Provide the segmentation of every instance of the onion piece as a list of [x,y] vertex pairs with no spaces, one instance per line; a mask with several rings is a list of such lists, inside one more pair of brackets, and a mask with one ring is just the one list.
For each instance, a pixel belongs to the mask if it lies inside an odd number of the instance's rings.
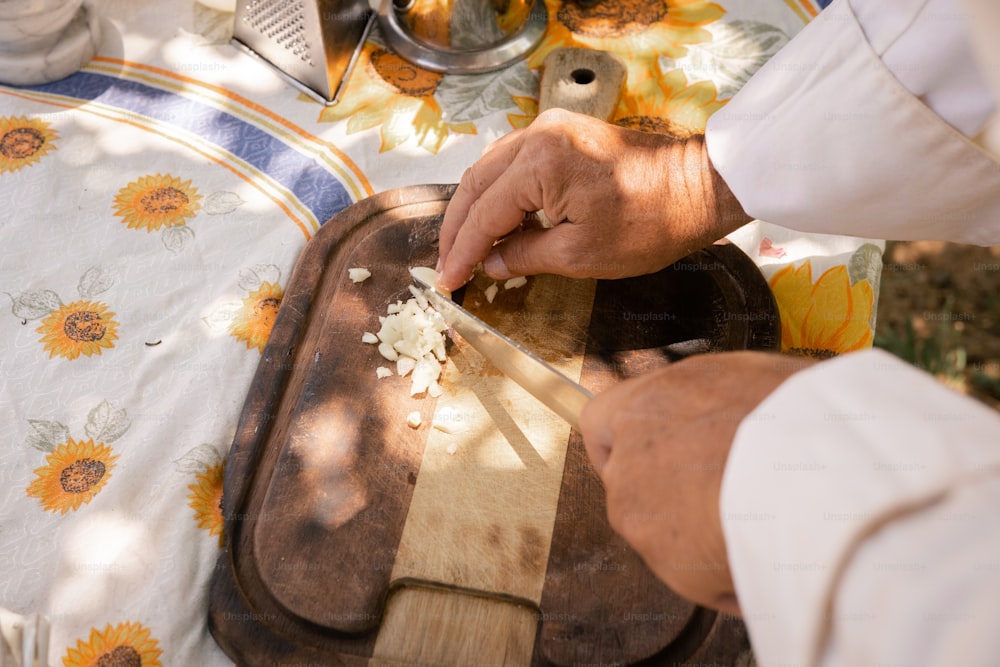
[[356,284],[365,281],[371,276],[371,272],[365,268],[348,268],[348,275],[351,281]]
[[519,288],[527,284],[527,278],[523,276],[515,277],[508,280],[504,283],[504,289],[512,289]]

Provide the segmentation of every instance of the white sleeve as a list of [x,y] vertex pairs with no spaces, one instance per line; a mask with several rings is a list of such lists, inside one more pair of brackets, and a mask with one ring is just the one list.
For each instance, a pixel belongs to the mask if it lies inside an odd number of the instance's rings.
[[976,136],[996,109],[993,93],[972,50],[965,15],[958,0],[850,0],[850,5],[871,49],[903,87],[965,136]]
[[1000,598],[1000,416],[979,403],[943,387],[931,377],[884,352],[872,349],[824,362],[792,377],[742,422],[727,463],[719,504],[734,582],[755,652],[761,665],[1000,665],[1000,634],[994,629]]
[[[1000,243],[1000,165],[958,129],[973,130],[995,106],[988,87],[969,63],[975,61],[962,33],[961,13],[952,0],[885,0],[880,3],[855,1],[867,24],[864,28],[850,1],[836,0],[756,73],[737,95],[709,120],[706,137],[711,160],[749,214],[759,219],[801,231],[886,239],[939,239],[987,245]],[[940,1],[952,8],[947,30],[933,27],[943,19],[934,9]],[[913,59],[914,46],[922,43],[924,54],[938,54],[939,59]],[[882,13],[871,12],[874,4],[882,6]]]

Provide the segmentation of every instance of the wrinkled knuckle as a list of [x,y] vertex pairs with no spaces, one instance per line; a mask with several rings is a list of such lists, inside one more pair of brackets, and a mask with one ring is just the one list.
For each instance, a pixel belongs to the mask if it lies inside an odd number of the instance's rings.
[[567,129],[564,123],[559,121],[541,122],[536,119],[530,126],[534,131],[527,136],[522,149],[530,151],[531,157],[538,159],[549,153],[564,154],[567,148],[573,145]]
[[459,181],[458,188],[460,190],[470,192],[480,192],[483,186],[483,181],[480,175],[478,163],[472,165],[465,169]]
[[516,275],[527,275],[533,273],[529,257],[525,247],[521,244],[510,243],[512,244],[504,244],[503,255],[504,264],[509,271]]
[[487,233],[485,228],[490,217],[484,215],[484,208],[481,200],[477,199],[469,206],[464,223],[463,227],[478,234],[483,234]]
[[556,138],[549,138],[536,152],[532,157],[534,167],[539,174],[546,174],[559,175],[560,180],[565,178],[568,173],[571,165],[567,159],[567,154],[562,149],[561,142]]
[[565,165],[560,163],[565,159],[562,152],[559,138],[547,133],[534,135],[531,141],[525,142],[520,155],[523,161],[523,166],[528,166],[539,174],[550,173],[550,169],[558,169],[557,174],[565,170]]
[[532,127],[539,129],[547,128],[551,126],[559,127],[565,124],[568,120],[569,112],[558,107],[554,107],[541,112],[532,123]]
[[490,245],[502,237],[509,231],[504,223],[504,218],[498,217],[497,212],[498,208],[506,207],[506,203],[498,205],[496,197],[489,200],[478,199],[471,204],[467,212],[463,227],[469,231],[477,241]]

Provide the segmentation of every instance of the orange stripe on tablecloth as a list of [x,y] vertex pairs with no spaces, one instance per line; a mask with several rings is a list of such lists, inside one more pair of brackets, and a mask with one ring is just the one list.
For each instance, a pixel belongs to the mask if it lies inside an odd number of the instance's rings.
[[819,14],[816,8],[811,0],[800,0],[801,5],[803,6],[811,18],[815,18]]
[[283,202],[269,193],[257,182],[247,174],[243,173],[225,161],[198,147],[173,135],[165,133],[146,125],[119,117],[112,113],[101,113],[92,101],[84,106],[76,103],[62,102],[53,99],[15,92],[11,90],[0,89],[0,92],[29,101],[42,103],[65,109],[83,111],[90,114],[118,122],[125,123],[142,130],[151,132],[190,149],[231,172],[239,178],[257,189],[274,202],[300,229],[308,241],[311,237],[310,225],[295,215],[291,209]]
[[262,106],[238,94],[221,87],[161,68],[137,62],[100,56],[96,56],[91,60],[112,64],[126,66],[155,73],[173,79],[205,88],[234,101],[274,121],[304,139],[327,148],[353,173],[358,180],[366,195],[374,195],[374,190],[362,171],[349,157],[332,143],[319,138],[293,123]]

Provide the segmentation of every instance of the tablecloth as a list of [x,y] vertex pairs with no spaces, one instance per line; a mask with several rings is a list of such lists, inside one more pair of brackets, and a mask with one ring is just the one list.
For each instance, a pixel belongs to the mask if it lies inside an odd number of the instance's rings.
[[[489,75],[441,75],[414,67],[389,51],[377,30],[370,35],[340,103],[324,107],[294,90],[266,66],[230,45],[234,14],[187,0],[109,0],[97,6],[104,30],[98,55],[84,69],[58,82],[31,87],[0,86],[0,286],[6,306],[0,315],[0,606],[18,613],[42,613],[51,621],[50,663],[66,665],[230,665],[205,627],[208,585],[222,542],[221,479],[240,410],[297,255],[329,216],[371,194],[407,184],[455,182],[491,140],[530,122],[537,110],[538,72],[545,54],[561,45],[600,48],[622,56],[629,66],[626,87],[613,120],[627,126],[685,136],[699,132],[757,68],[822,8],[811,0],[625,0],[589,8],[559,0],[548,0],[549,26],[542,44],[526,60]],[[804,235],[757,221],[731,236],[761,267],[780,304],[783,348],[823,357],[871,345],[882,245],[859,239]],[[458,3],[449,30],[462,31],[484,19],[474,5]]]

